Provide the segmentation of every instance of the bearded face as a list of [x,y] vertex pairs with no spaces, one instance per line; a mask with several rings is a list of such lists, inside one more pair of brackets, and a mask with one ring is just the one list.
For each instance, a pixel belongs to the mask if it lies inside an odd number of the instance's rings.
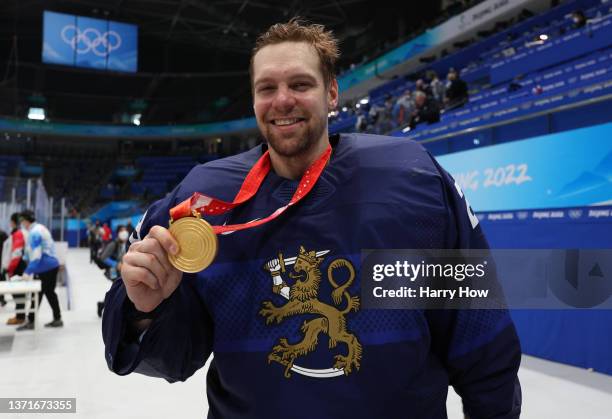
[[319,58],[314,48],[307,43],[297,42],[285,42],[280,44],[270,45],[263,48],[255,55],[253,63],[253,89],[255,114],[259,129],[268,142],[270,148],[279,155],[285,157],[297,157],[313,148],[321,141],[327,138],[327,121],[329,109],[335,106],[338,94],[336,81],[331,82],[329,87],[325,85],[319,62]]

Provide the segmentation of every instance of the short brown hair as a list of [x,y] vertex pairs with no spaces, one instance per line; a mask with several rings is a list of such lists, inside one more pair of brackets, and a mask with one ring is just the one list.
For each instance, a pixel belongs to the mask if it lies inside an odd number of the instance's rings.
[[253,64],[255,55],[264,47],[285,42],[304,42],[314,47],[319,58],[322,75],[326,86],[329,86],[331,81],[336,75],[336,64],[340,55],[337,40],[331,31],[326,30],[324,26],[319,24],[306,24],[301,19],[296,17],[285,23],[274,24],[257,38],[255,46],[252,51],[249,69],[251,84],[253,81]]

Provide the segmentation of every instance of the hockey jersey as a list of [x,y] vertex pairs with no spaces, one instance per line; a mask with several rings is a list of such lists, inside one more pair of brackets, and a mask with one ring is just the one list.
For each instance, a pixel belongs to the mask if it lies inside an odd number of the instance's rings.
[[[521,356],[518,338],[507,310],[378,310],[360,308],[360,249],[484,248],[488,246],[476,219],[454,181],[419,144],[403,139],[361,134],[344,134],[330,138],[334,148],[330,162],[309,196],[274,220],[252,229],[219,236],[219,253],[213,265],[199,274],[185,274],[179,287],[161,306],[149,329],[138,339],[129,338],[125,320],[134,307],[128,299],[122,281],[116,281],[106,296],[103,331],[108,368],[120,375],[136,372],[173,381],[188,379],[214,353],[207,377],[209,418],[353,418],[446,418],[446,398],[449,384],[462,396],[465,412],[472,418],[518,418],[522,399],[517,374]],[[231,202],[248,172],[266,147],[258,146],[248,152],[195,167],[170,195],[150,206],[130,240],[140,240],[153,225],[168,226],[170,209],[196,191]],[[290,200],[299,182],[282,178],[270,171],[255,197],[227,214],[205,218],[213,225],[244,223],[268,216]]]

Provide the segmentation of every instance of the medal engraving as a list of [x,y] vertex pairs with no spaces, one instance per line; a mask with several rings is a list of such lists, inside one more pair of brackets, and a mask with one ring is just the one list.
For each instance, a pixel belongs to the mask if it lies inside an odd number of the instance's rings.
[[196,273],[205,269],[212,263],[216,256],[218,248],[218,242],[217,237],[209,223],[199,218],[193,217],[184,217],[175,221],[170,224],[169,230],[179,244],[179,251],[176,255],[168,254],[169,261],[175,267],[181,271],[187,273]]

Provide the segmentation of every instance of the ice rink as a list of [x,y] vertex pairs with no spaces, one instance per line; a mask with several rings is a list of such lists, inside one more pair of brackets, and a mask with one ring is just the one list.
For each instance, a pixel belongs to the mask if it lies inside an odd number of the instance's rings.
[[[110,283],[95,265],[89,264],[88,249],[69,250],[67,263],[71,284],[71,310],[66,310],[67,294],[65,288],[58,288],[65,326],[61,329],[45,329],[42,325],[53,318],[48,304],[44,299],[40,311],[38,331],[16,332],[14,326],[6,326],[5,322],[12,314],[12,302],[0,310],[0,397],[30,398],[34,397],[47,398],[56,397],[77,399],[77,413],[67,417],[98,418],[206,418],[207,406],[205,392],[205,367],[186,382],[169,385],[166,381],[138,375],[120,377],[108,371],[104,358],[101,330],[101,322],[96,313],[96,302],[102,299]],[[523,391],[523,418],[532,419],[553,418],[557,419],[568,418],[609,419],[612,411],[612,377],[577,368],[524,356],[520,373]],[[450,418],[462,418],[460,399],[451,390],[447,404]],[[49,417],[49,414],[0,415],[0,417],[21,418]]]

